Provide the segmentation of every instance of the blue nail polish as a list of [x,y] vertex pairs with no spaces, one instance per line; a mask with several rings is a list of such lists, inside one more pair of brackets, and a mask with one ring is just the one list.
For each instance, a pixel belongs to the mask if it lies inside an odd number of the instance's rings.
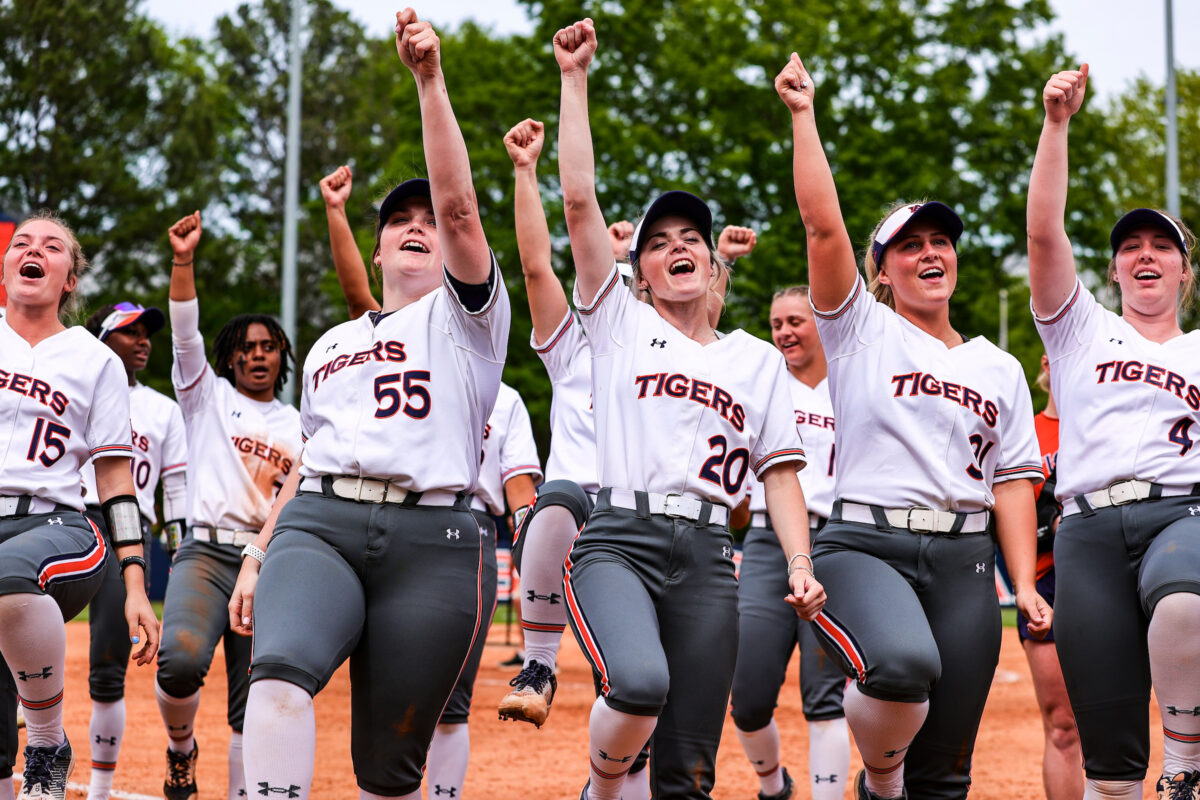
[[135,644],[139,643],[140,639],[138,636],[133,636],[131,637],[131,641],[134,645]]

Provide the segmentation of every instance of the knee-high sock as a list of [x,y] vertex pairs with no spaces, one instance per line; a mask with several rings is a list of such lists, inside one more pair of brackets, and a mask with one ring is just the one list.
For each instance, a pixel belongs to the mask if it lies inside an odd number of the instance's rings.
[[768,725],[756,731],[745,731],[736,727],[738,737],[744,751],[759,779],[761,794],[774,795],[782,791],[784,783],[780,766],[780,738],[775,720],[772,718]]
[[848,776],[850,748],[847,722],[845,718],[808,722],[809,744],[809,766],[812,800],[842,800]]
[[924,722],[928,711],[928,701],[913,703],[885,701],[862,694],[855,683],[850,683],[846,690],[843,704],[849,726],[852,731],[866,770],[866,784],[869,791],[881,798],[901,797],[904,787],[904,758],[908,747]]
[[657,717],[633,715],[615,710],[609,707],[603,697],[598,697],[593,705],[589,719],[590,784],[587,795],[589,800],[619,800],[624,779],[633,762],[652,733],[657,722]]
[[251,684],[248,695],[243,732],[245,784],[255,790],[261,785],[267,794],[273,789],[285,789],[294,799],[307,800],[311,791],[316,748],[315,715],[311,696],[298,686],[282,680],[264,679]]
[[113,780],[126,722],[126,713],[124,699],[113,702],[93,701],[89,730],[91,753],[91,770],[87,798],[91,800],[108,800],[112,788]]
[[62,711],[66,647],[66,631],[61,612],[57,604],[50,596],[27,593],[0,596],[0,650],[15,680],[26,722],[27,744],[38,747],[55,747],[63,742]]
[[649,771],[648,765],[637,772],[628,773],[621,789],[621,800],[651,800],[651,795],[649,779]]
[[228,752],[228,800],[241,800],[249,795],[246,790],[244,767],[243,733],[232,731]]
[[195,745],[194,724],[200,701],[200,690],[184,698],[176,698],[166,693],[159,683],[155,680],[155,691],[158,708],[168,734],[168,747],[177,752],[190,753]]
[[1086,779],[1083,800],[1141,800],[1143,794],[1141,781],[1115,781]]
[[554,670],[563,632],[567,624],[567,614],[563,591],[563,563],[578,530],[571,512],[560,506],[547,506],[539,511],[530,521],[524,534],[526,538],[522,553],[521,586],[522,600],[521,605],[522,627],[525,645],[525,667],[535,660]]
[[1163,773],[1169,776],[1200,768],[1200,631],[1200,595],[1180,592],[1167,595],[1158,602],[1149,625],[1148,646],[1154,692],[1160,707],[1164,730],[1164,762]]
[[15,800],[15,788],[13,778],[11,777],[0,779],[0,800]]
[[457,724],[443,724],[439,723],[429,749],[426,768],[426,782],[429,800],[459,800],[463,795],[463,786],[469,762],[470,748],[469,726],[465,723]]

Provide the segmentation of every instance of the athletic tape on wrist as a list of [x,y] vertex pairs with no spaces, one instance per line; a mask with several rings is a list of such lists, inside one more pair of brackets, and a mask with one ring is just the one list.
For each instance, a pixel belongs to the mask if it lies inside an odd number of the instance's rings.
[[140,511],[136,498],[131,495],[119,495],[111,498],[103,504],[102,508],[109,527],[110,536],[115,546],[142,544],[142,533]]

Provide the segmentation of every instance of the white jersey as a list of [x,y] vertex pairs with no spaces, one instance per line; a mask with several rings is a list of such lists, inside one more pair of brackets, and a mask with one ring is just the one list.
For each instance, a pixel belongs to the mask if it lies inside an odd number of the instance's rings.
[[330,329],[311,349],[305,363],[303,377],[302,426],[306,442],[301,474],[310,477],[326,474],[389,479],[408,491],[474,491],[479,472],[483,431],[494,406],[504,364],[510,320],[509,298],[493,261],[492,295],[482,310],[472,313],[465,308],[447,279],[444,285],[398,311],[386,314],[368,314]]
[[188,519],[190,523],[244,530],[257,530],[264,524],[276,495],[296,462],[301,447],[299,415],[295,408],[278,400],[258,401],[241,394],[228,380],[218,377],[206,360],[203,340],[194,324],[198,316],[197,300],[169,303],[175,356],[172,377],[186,427],[188,451]]
[[[155,491],[160,478],[187,470],[187,441],[182,413],[178,404],[167,396],[141,383],[135,383],[129,390],[130,413],[132,428],[132,468],[137,499],[141,513],[152,525],[158,523],[155,508]],[[95,473],[93,463],[89,461],[83,469],[84,489],[84,502],[89,505],[99,505],[100,501],[95,486]]]
[[992,483],[1016,479],[1043,480],[1030,395],[1022,369],[1016,359],[979,336],[951,349],[875,299],[859,276],[845,302],[830,312],[813,309],[829,367],[829,386],[837,425],[835,435],[838,469],[834,484],[837,498],[891,508],[923,506],[966,513],[993,507]]
[[783,358],[773,346],[739,329],[705,346],[684,335],[624,287],[615,266],[590,307],[578,306],[593,352],[593,383],[599,475],[601,486],[683,494],[732,507],[745,495],[745,479],[779,463],[792,462],[798,470],[804,466],[804,451],[795,424]]
[[[835,428],[833,411],[827,380],[823,380],[814,387],[810,387],[789,374],[788,385],[795,410],[795,420],[803,441],[809,466],[798,475],[809,514],[829,518],[834,500],[834,448]],[[764,487],[760,481],[754,480],[751,485],[750,512],[767,512]]]
[[1069,300],[1049,318],[1036,320],[1050,363],[1052,388],[1060,416],[1056,495],[1060,500],[1103,488],[1118,480],[1139,479],[1174,487],[1200,483],[1200,448],[1193,448],[1200,436],[1200,331],[1193,331],[1160,344],[1146,339],[1121,317],[1102,307],[1085,287],[1079,282]]
[[82,327],[70,327],[32,346],[9,326],[6,319],[0,319],[0,496],[29,495],[83,511],[81,468],[90,457],[131,457],[128,384],[124,367],[115,353]]
[[475,496],[483,501],[491,514],[499,516],[505,514],[506,504],[505,485],[508,480],[522,474],[531,475],[535,484],[541,481],[542,473],[529,415],[520,394],[507,384],[501,383],[493,411],[484,429],[480,472]]
[[531,345],[544,364],[551,382],[553,392],[550,415],[550,451],[546,464],[547,480],[563,479],[572,481],[593,495],[600,489],[597,474],[596,440],[592,396],[592,354],[588,340],[573,314],[569,311],[545,343],[538,343],[531,333]]

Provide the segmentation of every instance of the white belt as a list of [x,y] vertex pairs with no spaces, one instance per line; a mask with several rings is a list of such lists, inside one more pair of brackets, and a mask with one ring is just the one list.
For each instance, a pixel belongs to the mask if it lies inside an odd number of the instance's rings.
[[708,523],[726,526],[729,516],[729,509],[723,505],[680,494],[663,494],[648,492],[637,492],[633,490],[613,488],[609,490],[609,505],[632,510],[638,510],[637,495],[641,493],[646,499],[649,513],[696,521],[700,519],[706,506],[710,507]]
[[[0,517],[8,517],[22,515],[48,513],[57,509],[57,504],[52,501],[32,496],[5,496],[0,498]],[[25,510],[21,509],[22,501],[27,501],[27,506]]]
[[[875,511],[882,511],[889,526],[908,530],[915,533],[935,533],[939,534],[962,533],[979,533],[987,530],[989,515],[987,511],[969,513],[922,507],[888,509],[846,501],[840,501],[840,520],[870,524],[876,524]],[[955,527],[961,518],[961,527]]]
[[197,540],[217,544],[241,547],[254,542],[259,535],[259,531],[224,528],[200,524],[191,526],[192,537]]
[[[766,512],[752,512],[751,517],[751,527],[756,528],[774,530],[772,523],[769,516]],[[819,515],[809,513],[808,517],[810,530],[815,530],[819,528],[821,523],[824,518]]]
[[[419,505],[454,506],[460,494],[446,490],[436,490],[413,493],[387,480],[364,477],[342,476],[343,477],[323,476],[331,478],[328,482],[333,495],[340,498],[362,503],[403,503],[411,494],[415,494]],[[304,477],[300,482],[299,490],[313,493],[326,494],[323,487],[326,482],[321,478]]]
[[1067,516],[1082,512],[1081,500],[1093,509],[1124,505],[1130,503],[1155,497],[1188,496],[1198,493],[1196,485],[1180,486],[1164,486],[1141,480],[1131,479],[1115,482],[1106,488],[1067,498],[1062,504],[1062,516]]

